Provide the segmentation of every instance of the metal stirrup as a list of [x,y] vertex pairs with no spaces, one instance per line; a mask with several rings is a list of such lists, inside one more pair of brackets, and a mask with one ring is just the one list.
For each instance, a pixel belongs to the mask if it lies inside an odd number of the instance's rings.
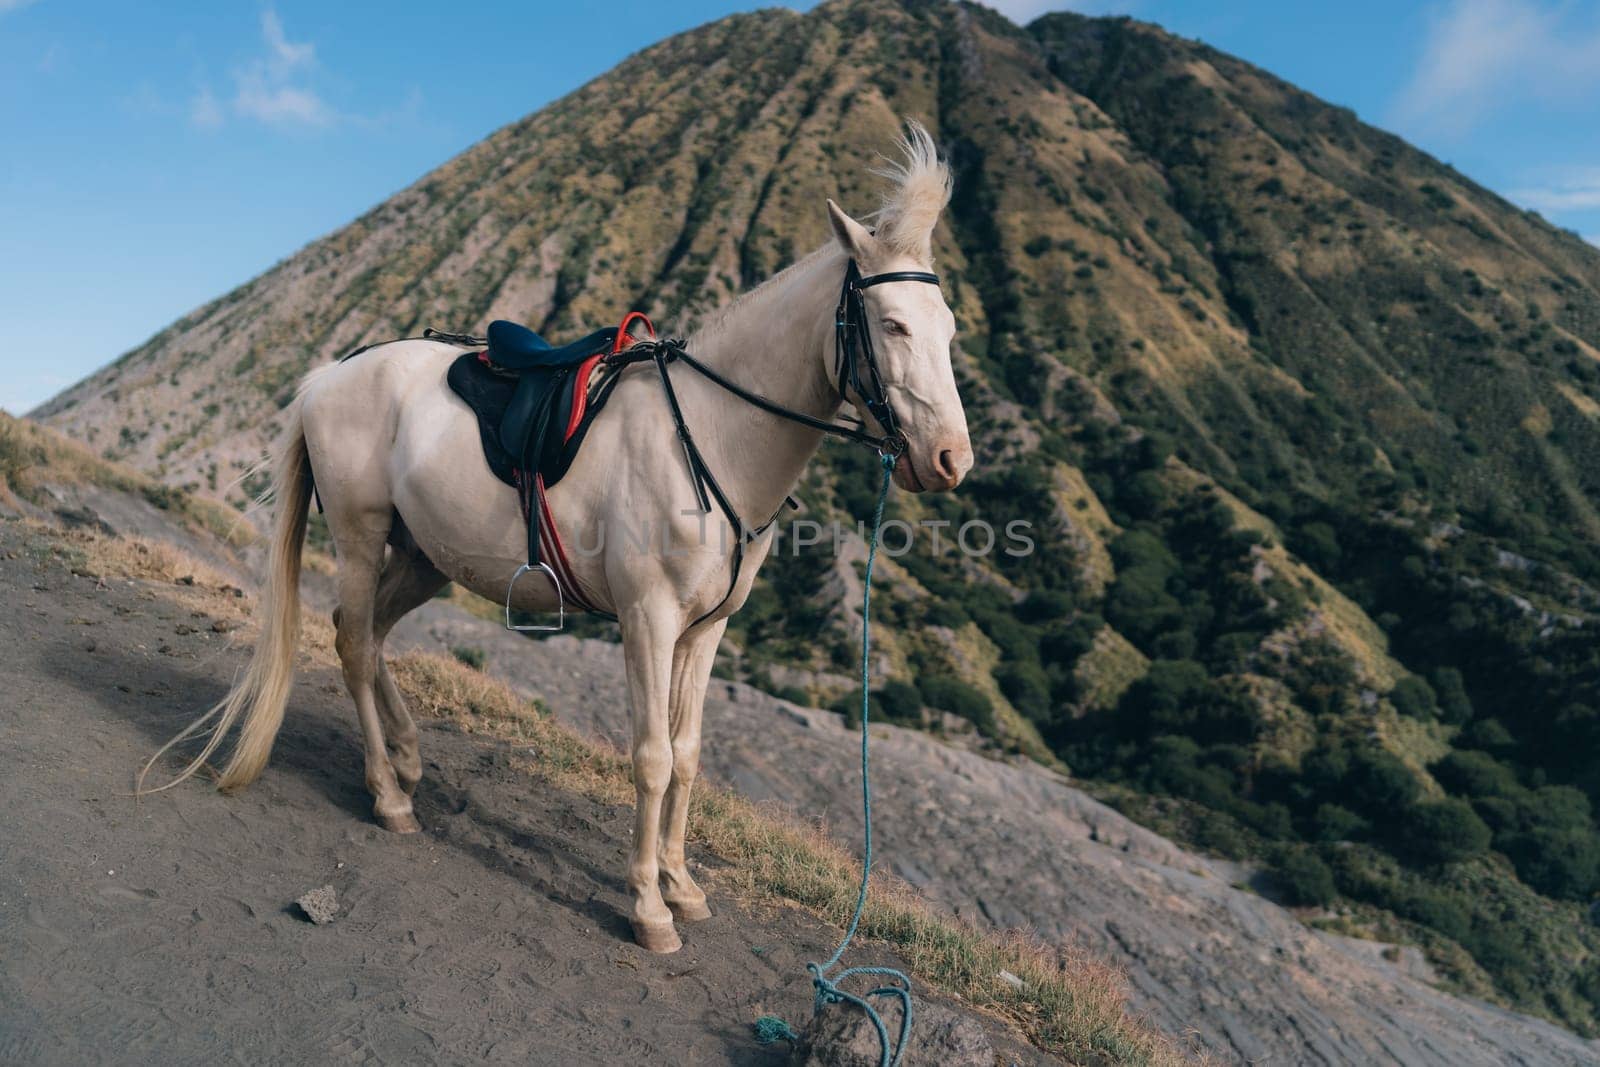
[[[524,564],[519,567],[508,584],[505,605],[505,629],[517,632],[558,632],[564,629],[564,596],[560,581],[550,566],[541,560],[536,565]],[[558,620],[555,625],[535,624],[513,624],[511,620],[512,604],[512,597],[516,583],[523,574],[537,569],[542,570],[547,575],[557,594],[558,604]]]

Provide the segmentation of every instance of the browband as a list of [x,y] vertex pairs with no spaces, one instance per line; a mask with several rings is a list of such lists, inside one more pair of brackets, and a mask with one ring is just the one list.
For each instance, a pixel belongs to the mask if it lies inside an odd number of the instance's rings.
[[855,282],[856,288],[864,288],[888,282],[907,281],[917,281],[936,285],[940,284],[940,279],[936,274],[928,272],[910,271],[883,272],[876,275],[861,278]]

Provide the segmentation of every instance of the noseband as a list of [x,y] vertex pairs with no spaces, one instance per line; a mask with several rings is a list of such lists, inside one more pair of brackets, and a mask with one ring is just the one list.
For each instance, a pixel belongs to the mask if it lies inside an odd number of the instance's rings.
[[904,452],[907,442],[900,430],[899,421],[888,398],[886,385],[873,348],[866,313],[864,289],[891,282],[912,281],[938,285],[938,276],[930,272],[910,271],[888,272],[862,277],[855,260],[850,259],[836,311],[835,326],[836,347],[835,378],[840,395],[849,400],[852,392],[884,433],[878,445],[880,452],[896,456]]

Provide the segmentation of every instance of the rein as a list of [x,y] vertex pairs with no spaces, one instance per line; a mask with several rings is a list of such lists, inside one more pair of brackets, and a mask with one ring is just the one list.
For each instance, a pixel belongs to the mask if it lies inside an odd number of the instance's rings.
[[[689,354],[682,339],[647,340],[604,359],[604,366],[619,369],[650,360],[656,367],[690,474],[701,514],[709,514],[713,501],[735,531],[734,563],[728,591],[718,603],[690,624],[695,626],[722,608],[738,584],[746,541],[761,535],[775,522],[781,510],[756,527],[748,527],[739,516],[694,441],[668,372],[669,363],[680,363],[740,399],[768,413],[837,438],[876,449],[889,472],[908,447],[889,397],[867,326],[864,289],[881,284],[908,281],[939,285],[938,276],[930,272],[900,271],[863,276],[853,258],[849,261],[835,315],[835,385],[842,399],[857,398],[885,433],[878,437],[855,426],[845,425],[790,409],[736,383]],[[791,507],[799,507],[791,497],[786,500]]]

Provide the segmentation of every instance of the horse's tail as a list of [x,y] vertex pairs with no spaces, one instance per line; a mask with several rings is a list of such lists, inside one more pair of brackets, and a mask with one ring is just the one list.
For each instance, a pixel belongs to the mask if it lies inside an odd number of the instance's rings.
[[[267,578],[259,604],[261,630],[251,659],[243,675],[224,698],[153,755],[140,772],[137,792],[156,792],[176,785],[198,772],[215,753],[233,726],[243,717],[239,737],[216,785],[227,792],[249,785],[263,770],[282,722],[291,689],[300,628],[299,580],[313,480],[302,420],[302,402],[297,400],[292,407],[284,445],[278,456],[271,491],[276,507]],[[209,734],[202,749],[173,780],[153,790],[144,790],[143,781],[154,762],[175,745],[201,734],[209,726]]]

